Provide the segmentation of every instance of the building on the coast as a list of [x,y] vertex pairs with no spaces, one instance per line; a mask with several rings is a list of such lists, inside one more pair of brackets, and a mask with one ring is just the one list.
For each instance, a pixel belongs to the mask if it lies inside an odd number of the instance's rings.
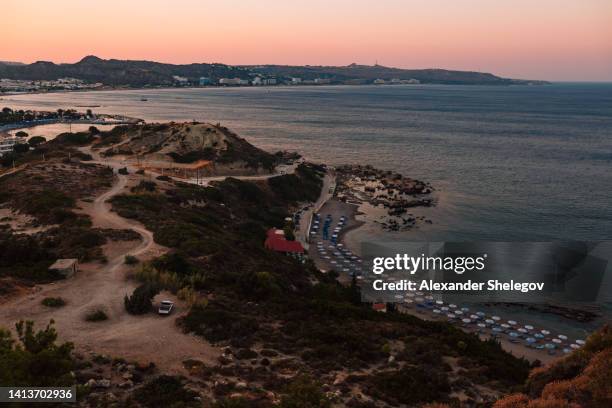
[[263,79],[262,82],[263,85],[275,85],[277,84],[277,80],[274,78],[265,78],[267,79]]
[[372,303],[372,308],[374,311],[386,313],[387,312],[387,308],[386,303],[374,303],[373,305]]
[[328,78],[317,78],[314,80],[315,84],[323,85],[326,84],[330,84],[331,82],[332,81]]
[[69,278],[73,276],[77,272],[78,268],[78,259],[59,259],[48,268],[49,272],[55,274],[64,278]]
[[267,237],[264,244],[265,248],[271,250],[289,255],[304,255],[304,249],[302,245],[297,241],[293,241],[287,240],[284,234],[283,230],[273,228],[267,231]]
[[237,78],[222,78],[219,80],[219,84],[224,85],[247,85],[249,84],[249,80]]
[[372,82],[376,85],[381,85],[386,83],[387,82],[383,79],[377,79]]
[[20,144],[26,144],[26,139],[22,137],[12,136],[10,137],[0,138],[0,157],[13,151],[15,145]]
[[173,78],[174,83],[178,85],[188,85],[189,83],[189,82],[188,78],[176,75],[174,75]]
[[199,80],[199,85],[201,86],[205,86],[213,84],[211,78],[207,77],[200,77]]
[[302,81],[302,79],[298,77],[292,77],[291,80],[291,84],[295,85],[299,85]]

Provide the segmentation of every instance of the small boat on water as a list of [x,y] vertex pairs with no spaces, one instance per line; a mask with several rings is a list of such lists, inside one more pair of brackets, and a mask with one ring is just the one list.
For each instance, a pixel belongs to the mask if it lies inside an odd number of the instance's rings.
[[144,97],[141,97],[140,101],[148,101],[148,99]]

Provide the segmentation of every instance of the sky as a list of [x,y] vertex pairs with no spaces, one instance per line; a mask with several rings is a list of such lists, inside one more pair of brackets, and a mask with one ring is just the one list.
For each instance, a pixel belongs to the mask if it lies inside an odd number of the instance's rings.
[[441,68],[489,72],[506,77],[560,81],[612,81],[612,0],[290,0],[88,0],[2,0],[0,31],[0,60],[27,62],[42,60],[58,62],[76,62],[86,55],[122,59],[142,59],[173,63],[218,62],[234,65],[270,64],[317,65],[378,64],[406,68]]

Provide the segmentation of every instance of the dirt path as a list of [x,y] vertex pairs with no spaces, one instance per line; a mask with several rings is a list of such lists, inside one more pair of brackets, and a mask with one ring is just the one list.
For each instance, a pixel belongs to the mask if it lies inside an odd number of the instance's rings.
[[[155,299],[168,298],[177,302],[176,312],[164,318],[152,313],[144,316],[133,316],[126,313],[123,304],[123,297],[132,291],[136,284],[126,279],[128,267],[123,264],[126,254],[138,256],[142,261],[163,254],[167,250],[155,243],[151,232],[138,223],[124,219],[111,211],[108,200],[122,192],[127,183],[127,177],[119,174],[112,188],[98,197],[88,208],[84,208],[83,212],[91,216],[94,226],[102,228],[130,229],[141,235],[141,240],[118,245],[114,243],[104,247],[108,262],[104,264],[83,264],[75,277],[59,282],[38,286],[32,294],[6,302],[0,309],[0,326],[13,329],[15,322],[21,319],[35,321],[38,328],[53,320],[62,340],[75,342],[77,352],[89,352],[145,362],[152,361],[165,372],[184,373],[181,362],[190,358],[211,362],[219,355],[218,350],[196,336],[185,334],[176,326],[176,319],[186,312],[186,307],[168,293],[161,294]],[[103,322],[87,322],[84,318],[87,313],[102,308],[110,318]],[[46,297],[61,297],[68,303],[63,307],[56,309],[43,306],[40,301]],[[121,165],[108,163],[116,169]]]

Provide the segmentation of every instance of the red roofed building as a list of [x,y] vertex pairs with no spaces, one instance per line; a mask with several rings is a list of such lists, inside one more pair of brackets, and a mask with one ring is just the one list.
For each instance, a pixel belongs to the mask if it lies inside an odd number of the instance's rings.
[[297,241],[290,241],[285,238],[283,231],[272,228],[267,233],[267,237],[264,244],[265,248],[279,252],[290,254],[303,254],[304,250],[303,246]]

